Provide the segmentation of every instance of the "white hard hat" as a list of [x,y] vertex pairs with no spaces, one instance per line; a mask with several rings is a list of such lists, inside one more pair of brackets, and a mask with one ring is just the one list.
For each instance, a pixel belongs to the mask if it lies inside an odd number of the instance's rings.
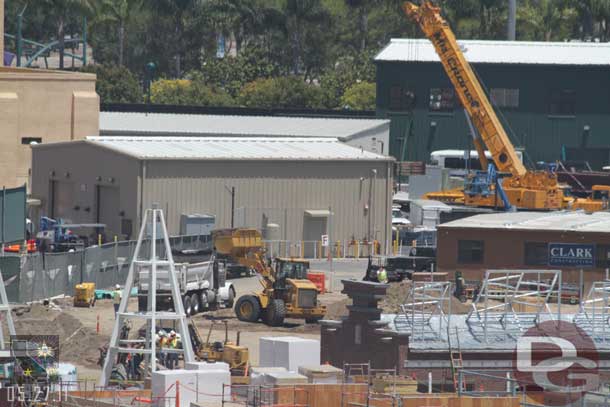
[[116,284],[115,287],[116,289],[120,289],[120,285],[118,284]]

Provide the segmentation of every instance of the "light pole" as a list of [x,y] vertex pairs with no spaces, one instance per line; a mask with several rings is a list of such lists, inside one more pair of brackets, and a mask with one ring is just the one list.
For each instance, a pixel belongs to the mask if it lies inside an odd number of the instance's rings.
[[154,62],[150,62],[146,64],[145,69],[145,85],[147,97],[147,104],[150,105],[151,103],[151,86],[154,75],[155,69],[156,71],[156,66]]

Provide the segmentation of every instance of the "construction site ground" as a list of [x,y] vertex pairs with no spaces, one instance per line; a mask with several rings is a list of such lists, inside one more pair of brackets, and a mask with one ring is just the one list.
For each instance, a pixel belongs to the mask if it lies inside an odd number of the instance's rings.
[[[100,368],[97,364],[99,357],[99,348],[109,342],[114,323],[114,313],[112,300],[98,300],[94,308],[76,308],[72,306],[72,297],[53,299],[49,305],[37,304],[16,307],[14,311],[15,328],[18,335],[35,334],[60,335],[60,350],[59,361],[76,364],[79,379],[98,381]],[[318,324],[307,324],[301,320],[287,319],[282,327],[270,327],[261,323],[248,323],[237,320],[231,308],[201,313],[192,317],[204,341],[212,319],[228,321],[230,340],[235,340],[237,332],[241,333],[241,343],[249,348],[251,365],[258,366],[259,354],[259,338],[266,336],[296,336],[316,339],[320,339],[320,328]],[[339,319],[347,314],[348,297],[342,294],[342,279],[362,279],[367,265],[366,260],[347,260],[333,263],[331,272],[329,262],[321,261],[312,264],[312,269],[327,273],[327,288],[331,291],[319,296],[320,300],[327,308],[326,319]],[[400,283],[392,283],[381,305],[385,313],[398,313],[409,292],[410,282],[405,281]],[[258,276],[233,279],[238,296],[260,290]],[[470,303],[461,303],[452,295],[451,300],[451,313],[467,313],[470,309]],[[217,327],[211,340],[222,340],[225,332]],[[578,306],[562,306],[562,312],[574,312]],[[130,298],[130,309],[136,310],[137,306],[137,298]],[[136,333],[141,326],[132,326],[132,338]],[[99,335],[96,331],[99,317]],[[332,275],[332,285],[329,283]]]
[[[60,361],[75,364],[79,379],[97,381],[101,370],[97,363],[100,355],[99,348],[109,342],[114,324],[114,312],[112,300],[98,300],[93,308],[73,307],[71,297],[52,299],[48,306],[38,303],[30,305],[16,306],[13,315],[17,335],[58,335],[60,339]],[[260,323],[252,324],[237,320],[232,309],[221,309],[216,311],[204,312],[192,317],[201,335],[205,340],[210,324],[210,319],[227,320],[229,325],[229,339],[235,340],[237,332],[241,332],[241,343],[249,348],[251,364],[258,365],[258,354],[259,338],[266,336],[296,336],[319,339],[320,329],[318,324],[307,324],[303,321],[287,319],[283,327],[270,327]],[[332,269],[327,261],[312,262],[312,269],[327,272],[327,289],[333,290],[320,296],[320,300],[328,309],[326,319],[333,319],[347,314],[347,297],[340,292],[342,288],[340,281],[344,279],[362,279],[367,265],[366,260],[333,261]],[[238,296],[260,290],[260,284],[257,276],[232,279]],[[224,336],[223,329],[215,329],[212,339],[222,340]],[[129,310],[137,309],[137,298],[131,298]],[[131,331],[133,336],[140,326],[133,326]],[[99,334],[96,332],[99,317]]]

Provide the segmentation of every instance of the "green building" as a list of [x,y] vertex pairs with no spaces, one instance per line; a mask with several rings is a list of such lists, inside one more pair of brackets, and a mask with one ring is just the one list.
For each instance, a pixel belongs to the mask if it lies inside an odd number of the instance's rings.
[[[459,41],[467,59],[472,65],[515,146],[525,149],[525,164],[541,161],[554,161],[560,159],[588,159],[593,167],[610,164],[610,43],[570,43],[485,41]],[[377,116],[391,119],[390,138],[390,152],[399,160],[427,161],[431,151],[446,149],[472,149],[471,137],[463,109],[432,45],[427,39],[393,39],[375,58],[377,69]]]

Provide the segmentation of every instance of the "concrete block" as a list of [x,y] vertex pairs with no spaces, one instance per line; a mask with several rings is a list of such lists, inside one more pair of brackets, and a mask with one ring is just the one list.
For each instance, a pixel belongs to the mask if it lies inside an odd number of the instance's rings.
[[264,378],[265,374],[272,373],[286,372],[287,370],[282,367],[252,367],[250,370],[250,384],[255,386],[259,386],[264,385]]
[[[152,376],[152,393],[155,407],[175,407],[176,388],[175,384],[178,380],[180,384],[180,407],[189,407],[191,403],[206,402],[222,402],[223,385],[230,385],[231,381],[230,372],[221,370],[206,370],[208,371],[179,369],[177,370],[166,370],[154,372]],[[224,391],[225,399],[230,399],[230,387],[225,387]]]
[[254,404],[256,397],[256,393],[259,389],[259,387],[268,384],[265,382],[266,374],[271,373],[276,373],[287,372],[286,368],[280,367],[252,367],[250,370],[250,387],[246,395],[242,394],[242,396],[247,396],[249,404]]
[[286,372],[271,372],[265,374],[265,384],[275,387],[285,385],[290,385],[307,384],[308,380],[306,376],[293,372],[288,371]]
[[194,372],[181,369],[175,370],[163,370],[152,372],[151,384],[153,403],[153,407],[174,407],[176,394],[176,382],[179,381],[181,385],[180,392],[180,407],[189,407],[190,403],[196,401],[193,393],[182,391],[184,386],[197,388],[197,376],[192,374]]
[[320,343],[318,340],[287,336],[285,337],[266,337],[260,338],[259,345],[259,365],[263,367],[283,367],[290,371],[296,372],[300,366],[320,364]]
[[212,363],[208,362],[185,362],[185,370],[193,370],[208,371],[213,370],[230,371],[229,364],[224,362],[216,362]]
[[343,370],[335,367],[331,365],[314,365],[312,366],[299,366],[298,372],[308,378],[308,382],[314,384],[338,384],[343,382]]

